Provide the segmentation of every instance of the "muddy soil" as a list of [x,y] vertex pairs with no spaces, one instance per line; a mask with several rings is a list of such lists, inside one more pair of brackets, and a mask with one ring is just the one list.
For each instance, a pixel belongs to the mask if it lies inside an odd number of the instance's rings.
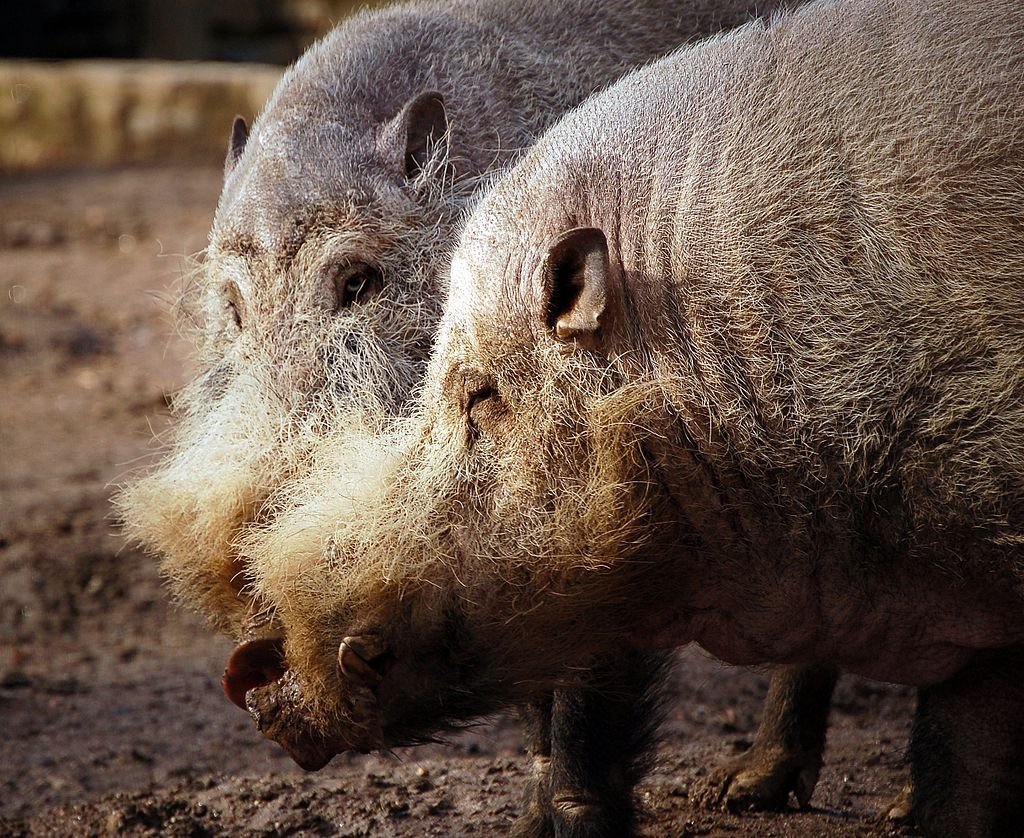
[[[158,451],[171,396],[189,373],[187,347],[172,331],[166,292],[188,266],[184,256],[202,249],[221,181],[217,169],[154,168],[34,175],[0,180],[0,772],[0,835],[495,835],[505,833],[520,806],[526,766],[515,721],[502,718],[461,733],[450,745],[397,751],[393,756],[341,755],[319,774],[305,774],[256,732],[247,716],[224,699],[218,681],[230,643],[209,634],[194,616],[168,602],[154,563],[118,537],[108,501],[116,481]],[[852,836],[901,834],[874,817],[908,778],[903,755],[912,707],[911,691],[846,677],[838,691],[824,770],[809,811],[743,816],[701,811],[688,803],[688,790],[710,764],[749,745],[767,682],[766,673],[722,667],[696,649],[680,653],[659,765],[641,789],[644,835]]]

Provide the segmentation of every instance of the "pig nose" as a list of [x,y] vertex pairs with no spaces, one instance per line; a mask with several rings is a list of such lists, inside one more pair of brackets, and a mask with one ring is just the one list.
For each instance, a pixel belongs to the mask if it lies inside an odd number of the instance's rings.
[[239,645],[230,656],[222,678],[222,685],[225,693],[232,702],[243,709],[247,709],[245,698],[249,690],[275,682],[287,672],[287,665],[285,660],[283,638],[273,637],[248,641]]
[[338,660],[341,671],[353,683],[372,689],[381,683],[391,661],[389,650],[383,639],[377,635],[345,636],[339,647]]

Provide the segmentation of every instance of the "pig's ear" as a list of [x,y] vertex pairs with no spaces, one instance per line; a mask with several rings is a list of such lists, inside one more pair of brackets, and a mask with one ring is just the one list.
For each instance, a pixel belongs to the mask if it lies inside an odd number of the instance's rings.
[[563,341],[574,340],[589,349],[598,349],[600,344],[600,329],[608,300],[609,257],[606,237],[599,228],[575,228],[560,235],[550,245],[541,270],[542,301],[546,315],[546,324],[558,339]]
[[236,116],[233,122],[224,168],[224,174],[225,178],[233,171],[245,148],[249,135],[248,127],[244,118],[240,116]]
[[400,112],[384,126],[379,138],[380,150],[384,157],[395,165],[408,180],[413,180],[427,164],[431,151],[439,144],[447,141],[448,123],[443,95],[435,91],[426,91],[407,102]]

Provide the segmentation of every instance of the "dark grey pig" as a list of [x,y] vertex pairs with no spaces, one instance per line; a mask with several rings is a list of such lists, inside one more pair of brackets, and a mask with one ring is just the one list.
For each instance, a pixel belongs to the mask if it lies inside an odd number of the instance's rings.
[[[595,4],[584,0],[465,0],[461,2],[412,4],[358,14],[316,45],[288,72],[250,132],[237,120],[227,156],[224,188],[204,263],[189,287],[183,311],[197,328],[200,374],[175,401],[180,421],[173,448],[157,469],[127,488],[120,501],[130,533],[160,557],[177,596],[236,638],[272,636],[278,628],[248,593],[253,574],[237,548],[240,541],[272,520],[289,495],[288,484],[308,473],[317,441],[373,427],[400,410],[422,375],[441,310],[441,277],[458,219],[490,174],[518,155],[558,116],[623,73],[683,43],[781,5],[777,0],[625,0]],[[642,704],[658,667],[655,660],[632,669],[608,712],[621,718],[613,725],[585,700],[558,727],[573,729],[576,713],[597,731],[617,782],[591,792],[628,814],[633,755],[644,751],[649,730]],[[549,709],[534,712],[539,768],[547,768]],[[262,671],[229,672],[228,690],[238,702]],[[340,464],[355,485],[376,466],[354,454]],[[547,798],[542,795],[522,829],[548,830]],[[603,729],[626,730],[620,744]],[[574,790],[575,778],[554,781]]]
[[817,4],[770,24],[758,22],[651,66],[598,95],[551,130],[473,211],[454,256],[444,318],[417,416],[378,445],[389,457],[344,519],[319,516],[315,499],[335,494],[330,474],[319,474],[253,553],[262,593],[278,610],[289,670],[249,695],[268,735],[323,750],[392,746],[568,681],[591,660],[696,642],[728,662],[824,664],[920,687],[911,745],[914,817],[931,836],[1019,836],[1024,828],[1024,190],[1024,6],[1012,0],[974,2],[853,0]]

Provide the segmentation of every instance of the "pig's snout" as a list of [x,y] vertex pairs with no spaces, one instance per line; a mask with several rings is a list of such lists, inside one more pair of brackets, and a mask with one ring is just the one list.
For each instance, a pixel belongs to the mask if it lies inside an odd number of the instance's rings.
[[394,660],[389,648],[381,636],[370,634],[344,637],[339,647],[338,662],[342,673],[352,684],[373,690],[380,684]]
[[222,679],[223,690],[231,701],[242,709],[246,709],[246,694],[249,690],[273,683],[280,679],[287,671],[283,639],[279,637],[252,640],[242,643],[233,652],[229,658]]

